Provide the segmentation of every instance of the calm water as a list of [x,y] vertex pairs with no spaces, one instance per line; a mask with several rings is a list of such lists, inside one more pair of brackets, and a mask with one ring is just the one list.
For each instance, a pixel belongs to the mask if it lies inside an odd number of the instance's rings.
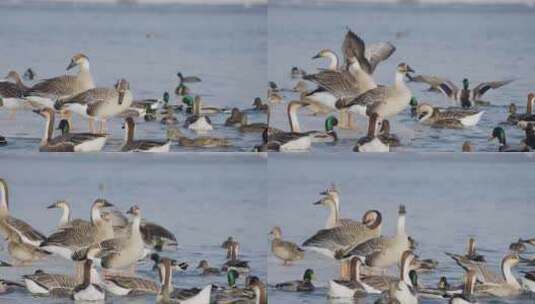
[[[270,6],[268,15],[269,31],[269,79],[278,83],[280,87],[292,88],[296,83],[288,74],[293,65],[314,73],[318,67],[326,67],[326,62],[317,62],[310,59],[322,48],[329,48],[339,53],[347,26],[360,34],[366,42],[390,41],[398,48],[390,59],[379,66],[374,75],[378,84],[393,84],[395,67],[401,62],[408,62],[418,73],[446,77],[459,86],[464,77],[471,79],[471,87],[476,86],[479,82],[516,78],[515,82],[496,90],[490,90],[483,96],[484,100],[491,102],[492,106],[481,108],[486,111],[477,127],[460,130],[434,129],[420,125],[409,117],[407,110],[393,119],[393,130],[402,140],[401,151],[459,151],[464,140],[470,140],[477,150],[490,151],[498,149],[496,143],[489,143],[487,139],[493,128],[506,119],[507,115],[506,105],[514,101],[519,107],[519,112],[524,112],[528,93],[533,90],[535,61],[532,55],[535,50],[535,29],[532,25],[535,9],[527,6],[424,5],[418,6],[388,5],[346,5],[340,4],[292,5],[285,1],[273,1]],[[367,131],[367,120],[361,117],[358,121],[360,128],[357,132],[340,132],[342,139],[338,145],[314,145],[313,150],[335,152],[351,150],[356,138],[360,138]],[[426,101],[436,105],[447,106],[452,104],[442,94],[423,92],[428,87],[422,84],[410,84],[411,92],[422,102]],[[285,104],[274,107],[273,125],[289,130]],[[322,129],[324,117],[308,117],[303,111],[300,122],[305,130]],[[524,135],[523,131],[515,127],[505,127],[509,144],[517,144]],[[286,101],[297,97],[292,94],[286,94]]]
[[[0,159],[1,176],[6,179],[10,188],[10,207],[13,215],[23,219],[45,234],[52,232],[60,216],[59,210],[47,210],[46,206],[59,199],[66,199],[73,205],[73,218],[88,218],[90,205],[94,199],[100,196],[99,183],[104,185],[103,196],[120,209],[125,211],[133,204],[140,205],[144,218],[157,222],[175,233],[179,244],[178,251],[166,251],[162,254],[189,263],[190,267],[186,273],[174,273],[174,285],[187,287],[204,286],[210,283],[225,284],[225,276],[201,277],[195,268],[200,260],[206,259],[214,266],[221,266],[225,260],[225,252],[220,247],[222,241],[232,234],[240,241],[241,258],[250,261],[251,271],[265,281],[267,244],[265,233],[267,226],[264,216],[266,205],[265,175],[257,173],[265,171],[266,159],[262,155],[210,154],[182,154],[170,156],[148,157],[133,155],[127,158],[111,156],[88,155],[68,157],[53,155],[12,156],[8,159]],[[2,268],[0,275],[3,279],[19,280],[21,275],[31,273],[40,268],[47,271],[67,273],[72,271],[72,264],[60,258],[52,257],[29,267]],[[70,299],[46,298],[33,298],[26,292],[18,291],[0,297],[0,303],[70,303]],[[142,297],[110,297],[108,303],[151,303],[156,299],[152,296]],[[157,274],[151,271],[152,263],[146,263],[137,267],[141,275],[157,280]],[[0,259],[7,260],[7,247],[0,251]]]
[[[437,271],[420,275],[419,280],[425,285],[435,286],[440,276],[445,275],[449,281],[458,283],[462,278],[464,271],[445,255],[444,251],[464,253],[468,237],[475,237],[480,251],[489,261],[491,269],[496,270],[510,243],[521,237],[533,237],[533,219],[535,212],[532,199],[535,192],[532,186],[535,181],[532,172],[531,158],[519,156],[505,158],[498,154],[480,155],[473,157],[446,155],[389,155],[385,157],[367,155],[355,159],[353,154],[346,153],[327,158],[314,155],[270,155],[268,162],[268,187],[269,191],[268,214],[270,226],[281,225],[283,238],[300,244],[324,226],[329,211],[325,208],[311,205],[321,197],[318,193],[332,183],[336,183],[341,194],[341,215],[346,218],[360,219],[365,210],[378,209],[383,213],[383,235],[395,234],[398,206],[405,203],[407,210],[407,232],[418,241],[417,254],[422,258],[432,258],[440,261]],[[328,280],[338,277],[338,265],[331,259],[310,252],[305,254],[305,259],[291,266],[285,266],[272,255],[268,255],[268,282],[272,284],[301,278],[305,269],[310,268],[315,270],[317,277],[315,292],[301,294],[282,292],[270,289],[270,300],[274,303],[327,303]],[[535,298],[528,295],[518,298],[502,300],[494,299],[480,299],[479,303],[532,303]],[[369,296],[359,303],[374,303],[375,297]],[[526,267],[517,267],[514,272],[518,275]],[[354,303],[350,300],[341,300],[334,303]],[[528,255],[532,255],[535,250],[532,246]],[[434,303],[422,299],[420,303]]]
[[[177,71],[201,77],[202,82],[190,85],[194,93],[202,94],[207,105],[246,108],[250,107],[254,97],[264,94],[267,76],[266,67],[266,7],[161,5],[149,6],[45,4],[7,5],[0,3],[0,40],[3,44],[0,53],[0,78],[11,69],[21,72],[31,66],[39,77],[46,78],[63,74],[73,53],[83,52],[90,58],[92,73],[97,86],[112,86],[118,78],[126,78],[130,82],[135,98],[158,98],[165,91],[173,92],[178,82]],[[2,149],[35,151],[43,132],[44,122],[40,117],[30,112],[19,112],[15,121],[9,120],[7,111],[0,111],[0,132],[12,143]],[[232,150],[247,150],[258,142],[259,135],[243,135],[233,129],[222,126],[227,114],[214,117],[215,129],[210,135],[229,137],[234,143]],[[165,130],[158,122],[146,123],[136,129],[136,138],[165,139]],[[117,151],[123,138],[120,118],[110,122],[109,131],[113,135],[104,150]],[[265,121],[265,115],[252,115],[250,121]],[[86,130],[88,124],[81,122],[75,125],[80,130]],[[186,119],[179,115],[180,124]]]

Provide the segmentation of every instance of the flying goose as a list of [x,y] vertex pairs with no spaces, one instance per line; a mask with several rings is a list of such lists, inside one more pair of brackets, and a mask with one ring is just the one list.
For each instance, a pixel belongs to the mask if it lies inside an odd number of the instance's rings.
[[516,255],[506,255],[502,260],[500,270],[501,268],[502,280],[495,282],[483,282],[475,286],[475,295],[483,295],[499,297],[506,297],[518,295],[522,293],[522,287],[519,281],[515,277],[511,269],[511,268],[519,264],[520,258]]
[[314,291],[315,288],[311,281],[314,280],[314,271],[309,268],[304,272],[302,280],[297,280],[280,283],[275,284],[275,288],[280,290],[294,292],[309,292]]
[[10,236],[13,233],[17,234],[20,238],[21,242],[27,244],[34,246],[38,246],[45,240],[45,236],[25,222],[19,219],[14,217],[9,214],[9,198],[7,182],[2,178],[0,178],[0,233],[6,238]]
[[124,79],[119,79],[114,87],[98,87],[87,90],[73,96],[56,101],[54,107],[56,110],[65,109],[69,110],[89,119],[90,125],[90,131],[93,131],[92,120],[98,120],[102,122],[102,128],[101,133],[105,131],[104,122],[130,108],[133,98],[128,81]]
[[33,111],[46,119],[45,131],[39,147],[39,152],[96,152],[101,150],[106,142],[107,138],[107,134],[79,133],[69,133],[70,126],[67,120],[62,120],[60,127],[64,134],[54,137],[53,138],[54,124],[54,111],[49,108],[40,108]]
[[400,205],[398,214],[397,233],[392,237],[386,237],[382,236],[373,238],[350,247],[349,250],[342,250],[336,253],[336,258],[347,258],[354,255],[358,256],[365,257],[365,264],[368,266],[386,268],[396,264],[400,264],[400,260],[404,252],[410,249],[410,243],[405,229],[406,215],[406,209],[404,205]]
[[271,230],[270,234],[272,237],[271,246],[271,250],[274,256],[282,260],[284,265],[288,265],[288,262],[293,262],[301,260],[304,258],[304,250],[294,243],[289,241],[282,240],[282,232],[280,227],[276,226]]
[[362,217],[362,223],[358,222],[351,223],[343,226],[340,226],[329,229],[323,229],[318,231],[311,237],[306,240],[302,245],[304,249],[314,251],[332,258],[335,258],[335,253],[348,247],[357,244],[365,242],[380,235],[382,225],[382,216],[380,212],[376,210],[368,210]]
[[378,131],[382,128],[383,120],[378,113],[374,113],[370,115],[369,121],[368,132],[366,136],[360,138],[355,145],[353,149],[354,152],[390,152],[390,147],[387,141],[383,137],[379,136]]
[[485,111],[469,110],[462,111],[451,109],[444,109],[434,108],[431,104],[423,103],[417,106],[416,112],[418,121],[424,124],[441,128],[456,128],[471,127],[476,125]]
[[120,150],[122,152],[169,152],[171,141],[162,142],[164,141],[142,140],[134,140],[135,123],[132,117],[127,117],[123,126],[125,130],[125,140]]
[[481,101],[480,99],[484,93],[485,93],[490,89],[496,89],[508,84],[515,80],[512,79],[500,81],[483,82],[479,84],[475,87],[473,89],[469,89],[469,81],[466,77],[463,80],[463,89],[460,89],[456,86],[450,80],[446,80],[439,85],[438,87],[442,93],[452,100],[460,102],[462,107],[465,108],[471,107],[475,104]]
[[105,298],[105,293],[104,289],[100,285],[100,279],[98,274],[93,268],[93,262],[90,258],[84,261],[83,276],[83,282],[75,287],[73,291],[72,299],[76,301],[103,301]]
[[4,108],[10,110],[11,110],[11,117],[13,118],[17,110],[26,108],[28,106],[28,102],[24,98],[24,92],[26,89],[25,85],[22,82],[19,75],[16,71],[10,71],[5,78],[5,81],[0,81],[0,109]]
[[90,66],[88,57],[84,54],[78,53],[73,56],[67,70],[69,70],[77,66],[79,67],[79,71],[77,75],[64,75],[43,80],[37,83],[25,92],[26,99],[48,108],[53,108],[56,101],[61,99],[65,99],[93,88],[95,87],[90,71]]
[[159,293],[160,288],[159,284],[149,279],[139,277],[125,276],[112,274],[110,275],[106,275],[102,283],[104,288],[109,292],[115,295],[123,296],[130,295],[142,295],[151,294],[155,295]]
[[529,150],[525,143],[522,143],[520,147],[513,147],[507,144],[506,139],[505,130],[501,127],[494,127],[493,131],[489,140],[493,140],[497,138],[499,146],[498,151],[501,152],[528,152]]
[[197,288],[187,289],[175,289],[172,283],[172,261],[168,258],[161,258],[157,265],[158,272],[161,282],[161,289],[156,298],[156,303],[172,303],[195,304],[206,304],[210,303],[212,285],[208,285],[201,290]]
[[78,281],[75,277],[63,274],[49,273],[45,272],[41,270],[37,270],[32,274],[23,276],[24,283],[28,291],[33,294],[44,295],[63,296],[68,296],[72,295],[74,288],[78,285]]
[[7,249],[11,259],[12,259],[14,265],[18,266],[23,265],[29,265],[33,262],[44,259],[46,257],[51,254],[51,253],[41,249],[40,248],[30,244],[22,242],[21,237],[13,230],[6,238],[8,245]]
[[218,275],[222,272],[217,268],[213,267],[210,267],[207,260],[201,260],[198,265],[197,268],[197,269],[201,269],[202,273],[203,276],[214,275]]
[[397,68],[395,74],[395,81],[393,86],[381,86],[368,90],[361,94],[346,102],[342,100],[337,101],[335,106],[339,109],[347,108],[351,112],[358,113],[365,116],[369,116],[373,113],[378,113],[384,118],[389,118],[394,116],[401,112],[408,106],[412,96],[410,89],[406,85],[403,78],[407,73],[413,71],[411,67],[405,63],[400,63]]

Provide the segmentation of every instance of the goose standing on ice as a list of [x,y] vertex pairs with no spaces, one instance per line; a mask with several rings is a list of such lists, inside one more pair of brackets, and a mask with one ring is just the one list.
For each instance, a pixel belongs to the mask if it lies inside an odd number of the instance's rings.
[[282,240],[282,233],[280,227],[276,226],[271,230],[270,234],[273,238],[271,242],[271,251],[275,256],[283,261],[284,265],[288,265],[288,262],[293,262],[301,260],[304,258],[304,250],[292,242]]
[[463,89],[460,89],[456,86],[450,80],[446,80],[439,85],[438,87],[442,93],[452,100],[460,102],[461,106],[464,108],[468,108],[472,107],[478,103],[482,103],[480,99],[484,93],[485,93],[490,89],[496,89],[511,83],[514,79],[499,81],[484,82],[479,84],[471,90],[469,87],[469,81],[466,77],[463,80]]
[[64,134],[54,137],[52,137],[54,129],[54,117],[55,115],[53,110],[49,108],[35,109],[33,111],[46,119],[45,131],[39,147],[39,152],[96,152],[101,150],[105,144],[108,136],[105,134],[81,133],[69,133],[70,127],[68,120],[62,120],[60,126]]
[[169,141],[140,140],[134,140],[135,123],[133,117],[127,117],[124,124],[125,134],[125,140],[120,150],[122,152],[169,152],[171,142]]
[[423,103],[417,106],[416,112],[418,121],[422,123],[433,127],[446,128],[456,128],[471,127],[476,125],[485,111],[469,110],[462,111],[451,109],[442,109],[434,108],[431,104]]

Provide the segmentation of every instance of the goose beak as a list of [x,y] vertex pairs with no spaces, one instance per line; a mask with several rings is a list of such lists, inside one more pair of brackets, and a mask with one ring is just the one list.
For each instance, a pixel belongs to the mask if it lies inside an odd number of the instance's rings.
[[319,53],[312,57],[313,61],[315,59],[318,59],[322,57],[320,53]]
[[65,69],[68,70],[69,70],[73,68],[77,65],[74,61],[71,61],[67,68]]
[[56,204],[51,204],[53,205],[50,205],[46,208],[48,209],[52,209],[57,207]]
[[319,193],[321,194],[319,195],[327,195],[328,194],[327,191],[323,191]]
[[105,200],[103,202],[103,207],[107,208],[108,207],[113,207],[114,205]]
[[312,204],[314,205],[321,205],[322,204],[321,201],[317,201]]

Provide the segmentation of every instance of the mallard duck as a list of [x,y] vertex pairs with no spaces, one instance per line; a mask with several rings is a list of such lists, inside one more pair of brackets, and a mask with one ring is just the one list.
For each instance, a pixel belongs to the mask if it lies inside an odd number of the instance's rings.
[[213,267],[210,267],[207,260],[201,260],[198,265],[197,268],[202,270],[202,275],[206,276],[207,275],[219,275],[221,271],[217,268]]
[[504,129],[501,127],[495,127],[489,140],[493,140],[497,138],[499,146],[498,151],[501,152],[528,152],[529,148],[525,145],[525,143],[520,147],[513,147],[509,146],[506,142],[506,137]]
[[42,152],[96,152],[101,151],[106,142],[107,138],[107,134],[81,133],[70,133],[70,125],[68,120],[61,120],[58,129],[62,130],[62,135],[52,137],[54,126],[54,111],[49,108],[38,109],[33,111],[46,119],[45,132],[40,144],[39,151]]
[[271,230],[270,235],[272,236],[271,247],[272,252],[275,256],[283,261],[284,265],[288,265],[288,262],[293,262],[301,260],[304,258],[304,250],[294,243],[288,241],[282,240],[282,233],[280,227],[276,226]]
[[160,123],[164,125],[173,125],[178,123],[178,120],[173,111],[168,111],[161,120]]
[[122,152],[169,152],[171,142],[169,141],[140,140],[134,140],[135,123],[132,117],[126,117],[123,127],[125,130],[125,141],[120,150]]
[[203,148],[209,148],[228,147],[232,145],[231,141],[227,139],[223,138],[204,136],[200,136],[193,138],[189,138],[177,127],[172,126],[167,128],[167,138],[170,140],[177,141],[180,146],[188,147]]
[[514,80],[512,79],[508,80],[498,81],[485,82],[481,83],[472,89],[469,88],[469,80],[464,77],[463,82],[463,89],[460,89],[453,84],[450,80],[445,80],[437,87],[441,92],[449,98],[456,101],[459,101],[463,108],[469,108],[475,105],[489,105],[489,103],[480,101],[480,99],[484,93],[485,93],[490,89],[496,89],[508,84]]
[[236,270],[232,269],[227,272],[227,287],[220,288],[215,291],[215,304],[244,303],[250,303],[255,296],[253,292],[249,289],[241,288],[237,287],[236,281],[239,277],[239,274]]
[[419,122],[438,128],[459,128],[475,126],[479,121],[484,112],[485,111],[469,110],[439,109],[426,103],[418,104],[417,111],[417,117]]
[[314,291],[315,288],[311,281],[314,279],[314,271],[311,269],[306,269],[303,275],[303,280],[298,280],[285,282],[276,284],[274,288],[285,291],[298,292],[309,292]]
[[258,152],[271,151],[289,152],[296,151],[305,151],[310,149],[311,144],[311,140],[310,136],[301,133],[285,132],[273,132],[273,128],[269,127],[263,131],[262,136],[263,140],[263,144],[255,148]]
[[360,138],[355,145],[353,149],[354,152],[389,152],[390,148],[389,144],[382,139],[382,138],[378,136],[377,130],[380,130],[383,122],[382,117],[380,117],[378,113],[372,113],[369,119],[368,133],[367,136]]

